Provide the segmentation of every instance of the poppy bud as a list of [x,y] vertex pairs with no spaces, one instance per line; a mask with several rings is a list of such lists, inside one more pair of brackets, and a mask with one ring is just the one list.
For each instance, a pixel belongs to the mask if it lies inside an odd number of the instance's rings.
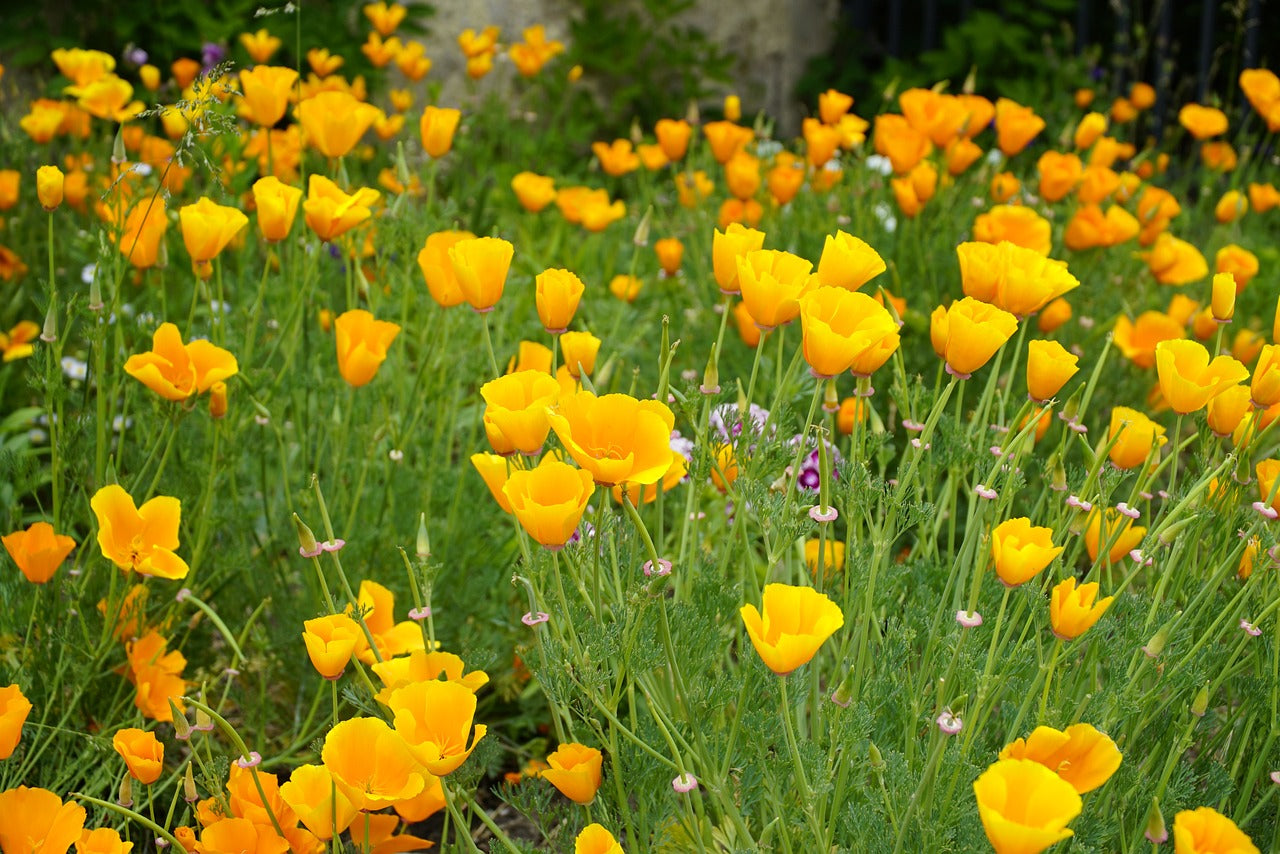
[[295,512],[292,517],[298,534],[300,545],[300,551],[306,556],[314,556],[318,555],[320,550],[313,532],[300,518]]
[[886,764],[881,753],[874,742],[869,742],[869,762],[872,768],[877,771],[881,770]]
[[717,356],[715,345],[713,343],[704,374],[702,384],[699,390],[704,394],[715,394],[720,391]]
[[199,799],[199,795],[195,783],[191,763],[188,762],[184,774],[183,788],[184,794],[184,800],[189,803],[196,803]]
[[1211,306],[1213,318],[1219,323],[1231,322],[1234,312],[1236,295],[1237,291],[1234,277],[1229,271],[1215,274],[1212,283],[1212,289]]
[[41,166],[37,171],[37,192],[40,203],[47,213],[57,209],[63,201],[65,176],[58,166]]
[[420,516],[416,540],[416,553],[419,558],[424,560],[430,557],[431,554],[428,531],[426,526],[425,513],[421,513]]
[[228,403],[227,388],[225,382],[219,381],[211,385],[209,409],[211,417],[216,420],[225,417],[228,407]]
[[1191,705],[1190,710],[1192,714],[1198,717],[1203,717],[1206,713],[1210,698],[1208,682],[1200,688],[1195,696]]
[[191,728],[185,716],[171,697],[168,701],[172,716],[172,721],[175,731],[175,736],[180,740],[185,741],[189,739],[191,734]]
[[121,164],[125,162],[127,158],[125,149],[124,132],[126,124],[122,123],[119,128],[113,142],[111,161],[114,164]]
[[122,779],[120,784],[116,803],[125,808],[131,807],[133,803],[132,792],[132,777],[126,772]]
[[1159,806],[1159,801],[1157,797],[1153,797],[1146,824],[1145,837],[1156,846],[1162,844],[1168,840],[1168,833],[1162,813]]
[[1154,659],[1160,656],[1166,646],[1172,626],[1172,621],[1159,628],[1157,632],[1142,648],[1145,655],[1149,658]]

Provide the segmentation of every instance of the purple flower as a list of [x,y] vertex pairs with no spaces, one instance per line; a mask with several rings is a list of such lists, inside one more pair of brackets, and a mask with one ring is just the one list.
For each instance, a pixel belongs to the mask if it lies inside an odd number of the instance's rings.
[[202,64],[204,69],[208,70],[224,61],[227,53],[226,48],[219,44],[212,42],[205,42],[202,47]]

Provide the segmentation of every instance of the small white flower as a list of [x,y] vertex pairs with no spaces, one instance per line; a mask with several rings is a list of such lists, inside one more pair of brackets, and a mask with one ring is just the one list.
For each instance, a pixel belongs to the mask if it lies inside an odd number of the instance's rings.
[[65,375],[72,380],[83,381],[87,378],[87,362],[82,361],[72,356],[64,356],[61,360],[60,364]]
[[91,284],[95,276],[96,270],[96,264],[91,263],[83,266],[81,273],[81,279],[83,284],[87,285]]
[[887,177],[893,173],[893,168],[892,163],[887,157],[877,154],[872,154],[866,158],[865,163],[868,169],[877,172],[883,176]]

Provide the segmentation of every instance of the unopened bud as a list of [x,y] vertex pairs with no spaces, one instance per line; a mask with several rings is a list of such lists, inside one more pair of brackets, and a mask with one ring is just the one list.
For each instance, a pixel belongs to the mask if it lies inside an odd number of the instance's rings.
[[1160,544],[1167,547],[1172,545],[1176,539],[1190,524],[1198,519],[1198,514],[1193,514],[1175,521],[1162,527],[1158,537]]
[[57,319],[55,303],[51,298],[46,314],[40,339],[47,343],[54,343],[57,339]]
[[1206,713],[1210,698],[1208,682],[1197,692],[1190,708],[1191,713],[1199,717],[1203,717]]
[[685,117],[689,124],[695,126],[700,123],[700,113],[698,105],[696,101],[691,99],[688,104]]
[[1162,844],[1168,840],[1168,833],[1157,797],[1153,797],[1146,824],[1145,836],[1147,840],[1156,845]]
[[1154,659],[1160,656],[1167,644],[1172,629],[1173,621],[1171,621],[1160,628],[1156,633],[1142,648],[1145,655],[1149,658]]
[[1062,452],[1054,452],[1050,462],[1052,471],[1051,476],[1051,489],[1058,491],[1066,491],[1068,487],[1066,476],[1066,472]]
[[216,420],[221,419],[227,414],[228,408],[228,393],[226,383],[222,381],[217,381],[210,387],[210,394],[209,409],[211,417]]
[[633,237],[633,244],[638,247],[643,247],[648,245],[653,207],[649,206],[637,227]]
[[318,543],[312,530],[300,518],[295,512],[292,517],[298,534],[300,546],[300,552],[305,556],[317,556],[320,551]]
[[112,149],[111,162],[115,164],[123,164],[126,160],[126,151],[123,136],[125,125],[122,123],[119,127],[115,136]]
[[1064,404],[1060,417],[1070,423],[1075,423],[1079,420],[1080,408],[1085,389],[1085,385],[1080,385],[1076,389]]
[[700,391],[704,394],[718,394],[720,390],[717,354],[716,346],[713,343],[705,370]]
[[173,725],[175,730],[175,736],[180,740],[185,741],[189,739],[191,734],[191,728],[187,719],[171,697],[167,700],[171,711]]
[[1236,299],[1236,283],[1233,274],[1229,272],[1220,272],[1215,275],[1212,281],[1211,302],[1211,312],[1215,321],[1222,323],[1229,322],[1233,317]]
[[197,708],[195,717],[196,723],[193,729],[204,732],[211,732],[214,728],[214,724],[210,715],[201,708]]
[[643,142],[644,136],[643,130],[640,125],[638,118],[633,117],[633,120],[630,129],[630,138],[634,146]]
[[185,769],[183,785],[184,800],[189,803],[194,803],[199,800],[199,794],[196,788],[191,764],[189,761]]
[[95,269],[94,274],[90,282],[88,308],[92,311],[101,311],[104,307],[104,303],[102,297],[98,271]]
[[847,708],[851,703],[853,698],[853,671],[851,668],[834,692],[831,697],[831,701],[843,708]]
[[824,392],[823,411],[829,413],[839,412],[840,406],[840,402],[835,381],[832,379],[826,382]]
[[869,742],[869,761],[872,768],[878,771],[884,767],[886,763],[881,753],[874,742]]
[[420,513],[420,516],[416,539],[416,553],[418,558],[425,560],[430,557],[431,553],[428,530],[426,524],[425,513]]
[[397,142],[397,150],[395,163],[397,178],[400,184],[404,187],[409,187],[411,180],[411,176],[404,153],[403,140]]
[[131,807],[133,803],[132,792],[133,787],[131,774],[126,773],[122,779],[119,788],[116,803],[121,806],[126,808]]

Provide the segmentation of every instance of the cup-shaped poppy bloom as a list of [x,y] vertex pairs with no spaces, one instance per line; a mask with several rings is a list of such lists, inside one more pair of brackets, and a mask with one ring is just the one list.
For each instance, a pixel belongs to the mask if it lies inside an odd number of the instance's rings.
[[334,321],[338,366],[343,379],[354,387],[364,386],[371,381],[386,358],[389,347],[401,330],[399,325],[391,322],[378,320],[367,310],[355,309],[340,314]]
[[163,772],[164,746],[153,733],[134,728],[118,730],[112,738],[113,749],[124,759],[130,775],[142,784],[147,785],[155,782]]
[[1116,439],[1109,453],[1110,461],[1117,469],[1126,470],[1142,465],[1168,441],[1165,428],[1149,418],[1142,412],[1126,407],[1115,407],[1111,413],[1109,439]]
[[1098,601],[1099,585],[1096,581],[1077,586],[1077,581],[1073,576],[1056,585],[1051,592],[1050,619],[1053,633],[1061,640],[1072,640],[1083,634],[1099,620],[1114,600],[1114,596],[1107,596]]
[[620,300],[629,303],[634,302],[643,288],[644,281],[639,277],[626,274],[617,274],[611,280],[609,286],[610,293]]
[[305,621],[302,637],[310,660],[317,672],[325,679],[332,680],[340,677],[353,654],[367,645],[367,641],[360,626],[348,614],[331,614],[326,616]]
[[658,144],[669,161],[675,162],[680,160],[685,156],[692,134],[692,128],[688,121],[668,119],[664,118],[657,121],[654,129]]
[[601,783],[603,757],[600,750],[577,743],[565,743],[547,757],[548,768],[541,771],[539,776],[551,782],[563,795],[580,805],[591,804]]
[[179,215],[184,243],[194,265],[203,265],[215,258],[248,222],[247,216],[237,208],[219,205],[206,197],[202,197],[194,204],[180,208]]
[[546,548],[555,549],[563,547],[575,532],[595,487],[590,473],[554,459],[549,456],[533,470],[512,471],[502,490],[516,518],[529,536]]
[[980,817],[988,839],[997,854],[1038,854],[1074,834],[1066,826],[1081,813],[1083,804],[1080,796],[1071,785],[1045,766],[1028,759],[1001,759],[990,766],[973,784]]
[[449,256],[457,283],[465,299],[476,312],[488,312],[501,298],[514,252],[514,246],[506,240],[490,237],[483,237],[460,240],[449,249]]
[[473,723],[476,706],[476,695],[461,684],[436,680],[429,680],[408,685],[392,692],[387,704],[394,714],[395,727],[407,746],[411,755],[433,775],[445,776],[460,767],[487,732],[486,725]]
[[178,498],[157,495],[138,508],[129,493],[115,483],[99,488],[91,500],[91,507],[96,515],[98,527],[97,541],[104,557],[126,572],[133,570],[140,574],[174,580],[184,578],[189,570],[188,565],[173,552],[178,548],[181,504]]
[[124,368],[127,373],[167,400],[182,401],[209,390],[215,382],[223,381],[239,372],[237,360],[231,353],[205,340],[196,340],[184,345],[180,333],[173,323],[164,323],[154,332],[152,350],[131,356],[126,362]]
[[65,803],[53,792],[40,788],[19,787],[0,792],[0,851],[26,854],[65,854],[80,837],[87,816],[84,807],[69,801]]
[[824,642],[845,624],[841,608],[825,595],[811,588],[772,583],[765,586],[761,610],[748,603],[739,610],[752,644],[765,664],[776,673],[784,676],[810,661]]
[[1192,103],[1184,105],[1180,110],[1178,116],[1179,123],[1198,140],[1204,140],[1225,133],[1229,125],[1227,117],[1220,109]]
[[1055,396],[1061,389],[1079,370],[1078,363],[1079,357],[1067,351],[1057,340],[1032,340],[1028,346],[1028,357],[1026,379],[1029,394],[1032,400],[1042,404]]
[[684,249],[683,243],[678,238],[664,238],[656,241],[654,245],[654,250],[663,273],[668,277],[675,276],[679,271],[683,259]]
[[322,840],[328,840],[351,825],[358,812],[343,786],[338,785],[329,768],[324,765],[308,765],[300,766],[293,770],[288,781],[279,787],[279,796],[296,815],[306,828]]
[[337,723],[327,734],[321,753],[322,762],[355,809],[373,811],[419,794],[425,786],[424,777],[400,733],[378,718],[358,717]]
[[474,670],[464,674],[465,664],[459,656],[437,650],[431,651],[422,649],[411,652],[408,656],[400,656],[373,664],[372,668],[385,687],[375,698],[384,703],[394,690],[416,682],[441,679],[461,685],[474,694],[490,680],[484,671]]
[[37,189],[37,196],[45,211],[51,212],[61,205],[64,195],[65,175],[57,166],[47,165],[38,168],[36,177]]
[[1210,807],[1201,807],[1194,810],[1183,810],[1174,817],[1173,836],[1175,854],[1260,854],[1260,850],[1244,832],[1229,818]]
[[481,394],[486,403],[485,418],[505,439],[505,444],[526,455],[539,454],[550,429],[547,413],[548,407],[554,404],[559,395],[559,385],[555,378],[544,372],[525,370],[504,375],[481,386]]
[[1249,387],[1241,385],[1230,387],[1224,392],[1211,399],[1208,405],[1206,419],[1211,431],[1220,438],[1226,438],[1232,435],[1254,408],[1251,401]]
[[703,133],[711,150],[713,156],[718,163],[724,164],[738,151],[745,147],[754,137],[754,132],[749,128],[743,127],[731,121],[723,121],[708,122],[703,127]]
[[1058,202],[1072,192],[1083,174],[1083,165],[1079,157],[1073,153],[1064,153],[1050,150],[1041,155],[1036,167],[1039,175],[1038,193],[1047,202]]
[[1102,510],[1094,509],[1090,514],[1085,534],[1086,548],[1092,561],[1098,561],[1104,545],[1109,549],[1107,556],[1111,563],[1118,563],[1142,542],[1147,530],[1146,527],[1134,525],[1132,518],[1113,508],[1107,508]]
[[1048,256],[1052,245],[1052,233],[1051,224],[1031,207],[1020,205],[997,205],[976,217],[973,226],[974,241],[996,244],[1006,241],[1034,251],[1043,256]]
[[347,194],[328,178],[318,174],[312,174],[309,178],[308,195],[303,204],[305,222],[322,241],[331,241],[367,220],[372,214],[371,208],[379,199],[382,194],[370,188],[359,188],[354,194]]
[[124,228],[116,243],[124,257],[136,268],[146,269],[155,265],[159,259],[160,246],[168,226],[164,196],[158,195],[141,198],[131,208],[125,220]]
[[1022,106],[1007,98],[998,98],[995,109],[995,118],[998,146],[1005,155],[1012,156],[1022,151],[1045,126],[1044,120],[1035,114],[1033,108]]
[[45,521],[33,522],[26,530],[16,531],[0,538],[6,550],[26,579],[32,583],[43,584],[49,581],[76,545],[72,537],[55,533],[53,526]]
[[868,281],[886,270],[885,262],[874,249],[862,240],[839,229],[836,235],[826,237],[822,254],[819,259],[816,275],[819,283],[825,286],[856,290]]
[[[133,847],[133,842],[125,842],[114,828],[103,827],[92,830],[85,829],[76,843],[76,854],[129,854]],[[193,835],[190,840],[194,850],[195,841]]]
[[379,111],[377,107],[360,101],[348,91],[328,90],[318,93],[300,102],[295,109],[295,113],[303,128],[307,141],[326,157],[337,158],[348,154],[378,117]]
[[1013,314],[969,296],[952,303],[949,307],[936,309],[931,318],[931,338],[935,351],[946,362],[948,372],[962,379],[966,379],[987,363],[997,350],[1006,343],[1016,330],[1018,322]]
[[302,190],[282,182],[274,176],[266,176],[255,182],[252,189],[259,227],[265,239],[269,242],[279,242],[287,237],[292,227],[302,195]]
[[475,453],[470,458],[471,462],[484,481],[491,495],[505,513],[512,513],[511,506],[503,490],[510,473],[510,465],[506,457],[500,455],[487,453]]
[[674,426],[674,415],[665,403],[652,400],[640,400],[625,394],[609,394],[598,397],[586,390],[559,399],[558,407],[549,414],[550,425],[572,458],[591,475],[598,485],[609,486],[625,482],[648,485],[660,479],[670,467],[670,436]]
[[283,117],[292,96],[298,73],[294,68],[263,65],[258,65],[250,69],[241,70],[238,76],[245,103],[249,112],[249,118],[253,123],[263,127],[272,127]]
[[712,251],[713,273],[722,294],[726,295],[739,293],[740,289],[737,259],[762,248],[765,237],[765,233],[746,227],[739,223],[732,223],[722,232],[718,230],[714,233]]
[[1037,727],[1026,740],[1019,738],[1005,747],[999,755],[1000,759],[1029,759],[1046,767],[1068,783],[1081,795],[1100,787],[1118,770],[1122,761],[1122,756],[1114,741],[1088,723],[1076,723],[1062,731],[1046,726]]
[[538,213],[556,199],[556,192],[553,178],[526,171],[517,174],[511,181],[511,186],[516,195],[519,202],[524,209],[532,213]]
[[418,264],[432,299],[442,307],[449,308],[463,303],[465,299],[459,286],[449,254],[449,250],[460,241],[475,239],[475,235],[468,231],[441,231],[429,235],[417,256]]
[[803,335],[802,347],[805,360],[816,377],[828,379],[854,367],[857,361],[860,374],[869,374],[867,357],[883,353],[886,359],[896,348],[899,341],[899,329],[889,312],[872,298],[864,294],[835,287],[818,287],[802,297],[800,317]]
[[0,689],[0,760],[6,760],[12,755],[20,741],[23,726],[33,705],[26,699],[18,685],[12,684]]
[[573,318],[585,289],[581,279],[574,273],[566,269],[548,269],[539,274],[535,280],[535,297],[537,313],[542,324],[549,333],[558,335],[565,332]]
[[373,27],[382,37],[390,36],[395,31],[406,16],[408,11],[407,7],[398,3],[387,3],[382,0],[364,5],[362,11]]
[[889,159],[894,173],[905,174],[915,167],[933,148],[928,135],[912,126],[903,115],[885,113],[877,116],[874,121],[874,146],[877,154]]
[[455,133],[460,122],[461,111],[455,108],[442,108],[427,105],[420,120],[420,133],[422,145],[427,154],[433,158],[440,158],[451,150]]
[[1183,338],[1186,334],[1184,324],[1166,313],[1153,310],[1141,313],[1135,322],[1122,314],[1117,320],[1113,332],[1113,340],[1122,353],[1139,367],[1149,368],[1155,365],[1155,350],[1159,343],[1163,341]]
[[1253,371],[1250,388],[1250,394],[1254,406],[1261,409],[1269,408],[1280,401],[1280,344],[1267,344],[1262,347]]
[[1235,244],[1229,244],[1216,251],[1214,269],[1216,273],[1230,273],[1234,279],[1238,296],[1248,284],[1259,272],[1259,262],[1257,256],[1245,249]]
[[1065,262],[1047,258],[1035,250],[1006,241],[991,245],[983,241],[961,243],[957,248],[963,288],[966,295],[994,305],[1019,317],[1026,317],[1039,311],[1052,301],[1078,287],[1080,283],[1069,271]]
[[578,380],[583,374],[590,376],[593,371],[601,343],[600,339],[589,332],[577,331],[563,333],[559,338],[560,349],[565,363],[571,376]]
[[269,31],[264,28],[252,33],[241,33],[239,37],[240,42],[255,64],[266,64],[282,44],[282,40],[278,37],[271,35]]
[[772,329],[793,321],[800,314],[800,298],[817,286],[817,279],[811,274],[812,263],[789,252],[773,250],[755,250],[737,258],[738,284],[741,289],[743,301],[755,322],[764,330]]
[[624,854],[622,847],[608,830],[597,822],[586,826],[575,839],[575,845],[573,854]]
[[991,531],[991,552],[996,571],[1002,583],[1008,587],[1015,587],[1033,578],[1048,566],[1065,548],[1052,545],[1053,528],[1032,526],[1028,517],[1017,517],[1004,521]]
[[1193,245],[1163,231],[1155,240],[1154,245],[1150,251],[1141,255],[1159,283],[1174,286],[1189,284],[1205,277],[1208,273],[1208,265],[1203,255]]
[[1161,392],[1174,411],[1184,415],[1199,411],[1215,396],[1249,377],[1248,369],[1231,356],[1219,355],[1211,361],[1207,349],[1198,342],[1180,339],[1160,342],[1156,347],[1156,362]]

